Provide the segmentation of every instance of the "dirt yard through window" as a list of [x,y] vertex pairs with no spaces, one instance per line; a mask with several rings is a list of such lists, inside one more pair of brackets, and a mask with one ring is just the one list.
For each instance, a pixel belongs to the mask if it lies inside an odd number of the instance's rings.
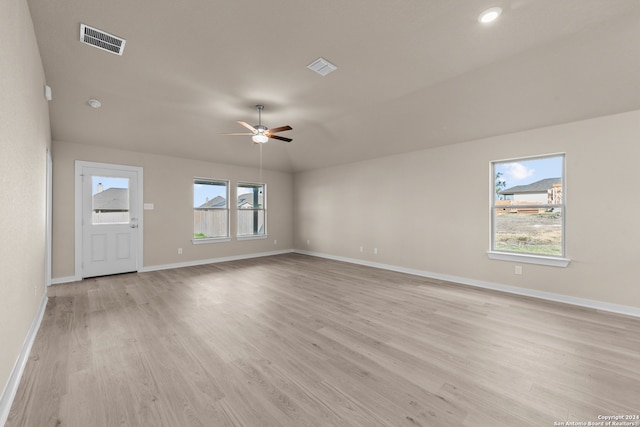
[[495,222],[496,237],[494,250],[508,251],[522,253],[530,253],[546,255],[562,256],[562,214],[557,212],[529,213],[500,211],[496,213]]

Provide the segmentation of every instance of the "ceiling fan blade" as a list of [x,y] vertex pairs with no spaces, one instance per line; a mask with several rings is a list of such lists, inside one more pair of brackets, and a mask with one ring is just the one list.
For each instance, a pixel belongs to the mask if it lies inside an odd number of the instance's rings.
[[257,134],[258,132],[258,130],[252,126],[245,122],[241,121],[237,121],[237,123],[250,130],[254,133],[252,134]]
[[269,135],[270,138],[280,140],[287,142],[291,142],[292,140],[292,139],[279,136],[275,135]]
[[268,129],[268,133],[272,133],[271,134],[289,130],[292,130],[292,127],[287,125],[288,126],[283,126],[275,128],[272,128]]
[[236,135],[251,136],[255,134],[253,133],[246,132],[244,133],[224,133],[220,135]]

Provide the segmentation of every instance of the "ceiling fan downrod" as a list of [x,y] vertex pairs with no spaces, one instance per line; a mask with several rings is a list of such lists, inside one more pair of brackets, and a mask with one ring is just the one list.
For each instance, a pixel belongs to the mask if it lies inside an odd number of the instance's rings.
[[261,112],[264,108],[264,105],[260,104],[256,105],[256,107],[258,111],[259,115],[259,122],[258,127],[255,127],[259,130],[265,130],[267,129],[262,129],[261,120]]

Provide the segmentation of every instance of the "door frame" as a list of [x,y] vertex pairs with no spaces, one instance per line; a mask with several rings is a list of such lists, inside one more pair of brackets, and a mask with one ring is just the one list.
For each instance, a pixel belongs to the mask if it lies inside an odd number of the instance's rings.
[[82,280],[83,236],[82,217],[82,194],[83,190],[82,186],[83,168],[87,167],[117,170],[122,171],[133,172],[137,174],[137,188],[138,200],[134,201],[139,213],[137,238],[136,271],[140,271],[143,267],[143,237],[144,233],[143,196],[143,167],[75,160],[75,165],[75,268],[74,279],[77,281]]
[[49,146],[46,153],[46,247],[45,270],[45,286],[47,287],[52,284],[52,217],[53,206],[52,202],[53,186],[53,162],[51,149]]

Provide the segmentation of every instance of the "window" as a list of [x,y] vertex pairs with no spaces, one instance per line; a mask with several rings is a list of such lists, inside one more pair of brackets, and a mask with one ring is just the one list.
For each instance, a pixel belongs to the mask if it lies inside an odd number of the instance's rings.
[[[492,232],[490,257],[497,259],[519,260],[523,262],[529,262],[550,265],[566,266],[569,260],[564,260],[565,252],[565,217],[564,154],[493,162],[491,178],[492,194]],[[505,254],[513,256],[501,257],[495,254]],[[558,258],[557,262],[551,258]]]
[[237,233],[238,237],[261,237],[266,236],[266,205],[265,188],[264,184],[246,183],[237,183],[237,212],[238,216]]
[[92,225],[105,224],[128,224],[130,221],[129,198],[129,179],[117,177],[92,176]]
[[229,232],[228,181],[213,180],[196,178],[194,181],[193,201],[194,215],[194,238],[193,243],[202,243],[213,240],[229,240]]

